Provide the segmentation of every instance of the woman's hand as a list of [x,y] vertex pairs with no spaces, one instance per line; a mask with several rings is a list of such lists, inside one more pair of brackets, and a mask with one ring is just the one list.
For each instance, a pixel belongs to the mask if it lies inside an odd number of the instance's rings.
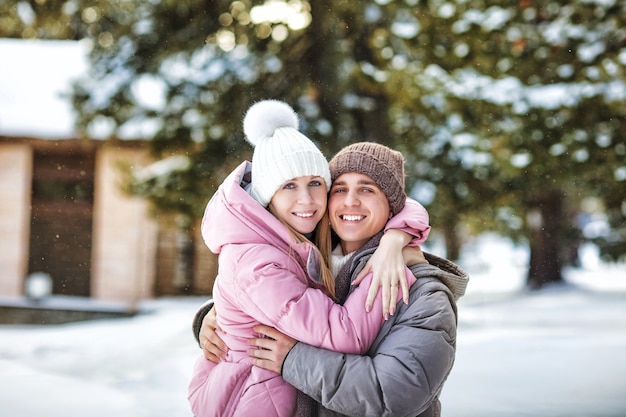
[[213,307],[206,315],[203,319],[199,335],[199,339],[205,358],[215,363],[218,363],[225,358],[228,348],[216,332],[217,330],[221,331],[216,318],[217,316],[215,307]]
[[380,286],[382,289],[382,309],[383,317],[387,320],[390,314],[394,315],[397,302],[398,291],[401,290],[404,302],[408,303],[409,290],[406,275],[406,265],[403,255],[403,248],[411,241],[412,236],[399,230],[391,229],[384,234],[377,249],[368,261],[363,269],[352,283],[352,285],[357,285],[371,272],[373,276],[366,301],[366,311],[370,311],[377,294]]

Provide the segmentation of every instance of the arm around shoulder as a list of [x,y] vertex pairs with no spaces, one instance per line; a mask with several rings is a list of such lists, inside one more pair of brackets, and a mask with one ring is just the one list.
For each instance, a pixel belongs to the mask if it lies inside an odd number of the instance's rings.
[[407,198],[405,206],[402,210],[388,221],[385,227],[385,231],[392,229],[398,229],[415,237],[409,244],[411,246],[416,246],[424,242],[427,238],[430,232],[431,228],[429,224],[429,216],[427,211],[421,204],[414,200]]

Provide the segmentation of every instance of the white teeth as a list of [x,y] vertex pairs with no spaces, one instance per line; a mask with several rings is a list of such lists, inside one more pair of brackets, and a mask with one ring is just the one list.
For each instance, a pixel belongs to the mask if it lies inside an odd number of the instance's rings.
[[351,215],[343,215],[342,218],[343,220],[348,221],[359,221],[363,219],[364,217],[365,216]]
[[303,218],[309,218],[313,216],[313,213],[293,213],[297,216]]

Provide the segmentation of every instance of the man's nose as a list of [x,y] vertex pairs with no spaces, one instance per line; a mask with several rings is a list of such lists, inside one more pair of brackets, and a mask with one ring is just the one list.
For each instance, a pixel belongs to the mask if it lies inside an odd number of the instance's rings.
[[356,192],[352,191],[348,191],[345,195],[344,204],[347,206],[356,206],[360,204],[360,201]]

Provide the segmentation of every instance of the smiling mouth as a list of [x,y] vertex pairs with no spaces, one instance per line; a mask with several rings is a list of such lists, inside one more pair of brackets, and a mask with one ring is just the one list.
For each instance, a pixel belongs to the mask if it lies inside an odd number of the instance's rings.
[[341,215],[340,218],[345,221],[354,222],[360,221],[365,218],[365,216],[359,215]]
[[303,218],[310,218],[314,216],[314,212],[302,213],[294,212],[293,214],[298,217]]

